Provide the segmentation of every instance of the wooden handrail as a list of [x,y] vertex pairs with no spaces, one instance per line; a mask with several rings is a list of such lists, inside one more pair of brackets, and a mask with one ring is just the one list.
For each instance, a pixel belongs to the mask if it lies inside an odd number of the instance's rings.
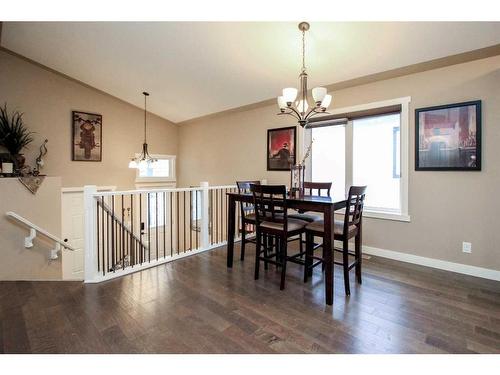
[[33,230],[39,233],[52,240],[56,243],[69,250],[74,251],[76,250],[73,247],[69,245],[63,240],[34,224],[25,218],[11,211],[7,212],[6,211],[6,216],[11,217],[19,221],[29,227]]

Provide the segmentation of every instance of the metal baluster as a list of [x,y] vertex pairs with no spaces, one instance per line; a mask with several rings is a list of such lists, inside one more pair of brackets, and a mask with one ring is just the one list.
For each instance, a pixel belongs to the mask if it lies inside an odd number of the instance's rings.
[[176,203],[177,221],[177,243],[177,254],[179,254],[180,242],[179,244],[180,238],[179,227],[180,223],[179,216],[179,193],[180,192],[176,191]]
[[100,254],[100,232],[99,213],[99,202],[98,198],[94,198],[96,199],[96,216],[97,235],[97,253],[98,273],[100,270],[100,258],[99,260]]
[[152,261],[151,260],[151,244],[150,231],[151,227],[150,225],[151,221],[150,210],[150,193],[146,193],[147,195],[147,225],[145,225],[145,229],[147,230],[148,236],[148,262]]
[[101,196],[101,224],[102,228],[101,233],[102,231],[102,237],[101,241],[102,245],[102,265],[103,277],[105,274],[105,236],[104,227],[105,223],[104,214],[105,213],[104,208],[104,196]]
[[213,234],[214,230],[213,219],[214,212],[213,207],[213,191],[211,188],[209,191],[209,197],[210,195],[209,202],[210,200],[209,209],[209,224],[210,228],[209,229],[210,239],[210,243],[213,244],[214,242]]
[[125,248],[124,244],[125,240],[124,225],[125,225],[124,220],[124,196],[122,193],[121,198],[121,209],[122,213],[121,230],[121,238],[122,266],[122,270],[125,269]]
[[163,258],[167,257],[166,256],[166,230],[167,226],[166,213],[167,209],[166,198],[166,192],[163,192],[163,215],[164,213],[163,222]]
[[114,273],[115,271],[115,266],[116,262],[115,255],[116,255],[115,250],[115,230],[114,211],[114,195],[112,195],[111,198],[112,211],[111,216],[112,219],[111,224],[112,247],[112,267]]
[[189,246],[191,252],[193,250],[192,245],[192,190],[190,190],[189,193],[189,237],[190,239]]
[[186,191],[183,191],[183,251],[185,254],[186,250]]
[[130,248],[129,250],[131,258],[131,266],[135,265],[136,259],[136,255],[135,251],[136,247],[134,243],[134,237],[133,239],[134,233],[134,226],[133,205],[133,194],[130,194],[130,221],[131,225],[130,242]]
[[196,228],[195,232],[196,244],[196,249],[200,248],[199,247],[199,241],[198,243],[199,237],[199,227],[198,208],[198,198],[199,192],[197,189],[195,192],[195,212],[196,212],[195,216]]
[[173,257],[173,192],[171,192],[173,191],[169,192],[170,200],[170,247],[171,257]]
[[159,224],[158,217],[158,192],[155,193],[156,208],[155,217],[156,215],[155,228],[156,246],[156,260],[160,259],[159,258],[158,233]]
[[143,225],[144,225],[142,221],[142,197],[143,197],[142,193],[139,193],[139,240],[140,238],[139,245],[139,261],[142,266],[144,259],[144,246],[142,245],[143,235]]

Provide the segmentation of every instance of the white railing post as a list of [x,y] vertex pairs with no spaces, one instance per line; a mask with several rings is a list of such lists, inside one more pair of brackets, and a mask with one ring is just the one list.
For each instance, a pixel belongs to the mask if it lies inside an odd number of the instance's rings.
[[202,188],[201,211],[202,215],[201,224],[201,249],[205,249],[209,247],[209,221],[210,223],[209,216],[209,182],[201,182],[200,187]]
[[94,185],[84,186],[84,257],[85,261],[84,272],[84,278],[85,282],[91,282],[95,280],[98,273],[96,243],[96,218],[97,204],[94,196],[97,192],[97,187]]

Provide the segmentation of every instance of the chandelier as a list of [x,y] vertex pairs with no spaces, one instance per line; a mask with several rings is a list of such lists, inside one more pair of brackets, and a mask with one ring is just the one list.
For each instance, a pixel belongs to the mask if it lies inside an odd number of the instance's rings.
[[310,26],[308,22],[302,22],[297,26],[302,33],[302,69],[299,78],[299,86],[300,92],[295,88],[287,88],[283,89],[283,94],[277,98],[278,104],[280,111],[279,115],[290,115],[297,119],[299,123],[302,127],[306,127],[310,118],[321,113],[325,113],[331,102],[332,96],[327,94],[327,89],[323,87],[317,87],[312,89],[312,103],[308,96],[308,90],[307,83],[308,75],[306,71],[305,60],[305,32],[309,30]]
[[145,167],[157,161],[157,159],[151,156],[148,151],[148,147],[146,134],[147,122],[146,123],[147,118],[146,101],[149,93],[143,91],[144,99],[144,141],[142,147],[142,151],[140,155],[136,157],[131,159],[129,163],[129,168],[140,168]]

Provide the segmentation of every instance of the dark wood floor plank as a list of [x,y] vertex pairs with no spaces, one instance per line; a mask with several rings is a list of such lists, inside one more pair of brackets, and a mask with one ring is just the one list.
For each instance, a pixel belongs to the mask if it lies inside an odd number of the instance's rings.
[[100,284],[84,284],[77,282],[0,282],[0,352],[13,353],[342,353],[500,353],[500,283],[375,257],[364,261],[363,285],[357,285],[351,276],[351,297],[345,297],[341,269],[335,267],[334,306],[325,306],[323,274],[319,268],[315,269],[312,279],[306,285],[302,281],[302,267],[293,264],[288,267],[286,290],[279,291],[279,274],[273,267],[261,273],[260,280],[253,280],[254,248],[248,245],[246,262],[235,261],[233,269],[227,269],[224,247]]

